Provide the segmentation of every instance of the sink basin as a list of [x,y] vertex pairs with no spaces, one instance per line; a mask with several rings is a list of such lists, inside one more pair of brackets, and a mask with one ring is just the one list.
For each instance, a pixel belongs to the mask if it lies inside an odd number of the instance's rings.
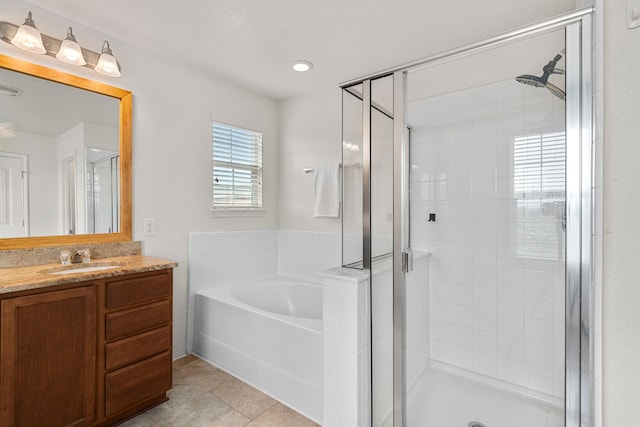
[[96,271],[106,270],[121,267],[118,265],[112,265],[108,266],[98,266],[82,267],[71,269],[66,269],[58,271],[51,272],[48,274],[69,274],[82,273]]
[[60,275],[76,274],[99,271],[108,270],[118,268],[122,266],[120,264],[102,263],[94,263],[89,265],[81,264],[74,264],[62,266],[40,271],[40,273]]

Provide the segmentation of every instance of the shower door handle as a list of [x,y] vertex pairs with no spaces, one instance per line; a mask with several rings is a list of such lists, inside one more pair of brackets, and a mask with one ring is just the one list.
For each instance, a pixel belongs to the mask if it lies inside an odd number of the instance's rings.
[[413,253],[411,249],[407,249],[407,250],[402,252],[402,269],[403,273],[408,273],[412,271],[413,271]]

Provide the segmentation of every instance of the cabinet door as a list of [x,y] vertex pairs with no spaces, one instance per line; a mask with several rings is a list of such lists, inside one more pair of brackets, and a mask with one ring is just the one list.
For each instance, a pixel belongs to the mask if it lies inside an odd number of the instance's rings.
[[0,326],[0,426],[89,426],[95,418],[96,295],[94,286],[89,286],[8,299],[1,301]]

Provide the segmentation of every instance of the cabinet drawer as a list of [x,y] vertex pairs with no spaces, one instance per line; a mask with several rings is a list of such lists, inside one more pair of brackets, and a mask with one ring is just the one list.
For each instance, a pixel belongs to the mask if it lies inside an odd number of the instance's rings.
[[106,355],[105,362],[107,371],[111,371],[168,350],[171,348],[171,330],[169,325],[161,328],[120,340],[106,344]]
[[111,309],[129,305],[144,303],[158,299],[169,297],[171,293],[172,278],[171,274],[163,273],[129,279],[110,282],[106,284],[106,308]]
[[171,319],[171,305],[170,300],[166,300],[139,307],[106,314],[105,335],[107,341],[132,335],[141,332],[160,327],[170,323]]
[[106,415],[108,417],[153,397],[166,392],[171,388],[171,362],[170,351],[161,354],[105,375]]

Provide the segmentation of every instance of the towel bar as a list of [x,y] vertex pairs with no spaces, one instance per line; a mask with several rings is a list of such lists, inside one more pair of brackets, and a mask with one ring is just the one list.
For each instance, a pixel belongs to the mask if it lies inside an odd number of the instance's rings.
[[[300,169],[306,174],[308,174],[314,171],[315,169],[313,168],[308,167]],[[361,163],[357,162],[358,163],[348,164],[347,163],[346,167],[352,167],[359,168],[361,167]],[[340,163],[339,168],[342,168],[342,164],[341,165]]]

